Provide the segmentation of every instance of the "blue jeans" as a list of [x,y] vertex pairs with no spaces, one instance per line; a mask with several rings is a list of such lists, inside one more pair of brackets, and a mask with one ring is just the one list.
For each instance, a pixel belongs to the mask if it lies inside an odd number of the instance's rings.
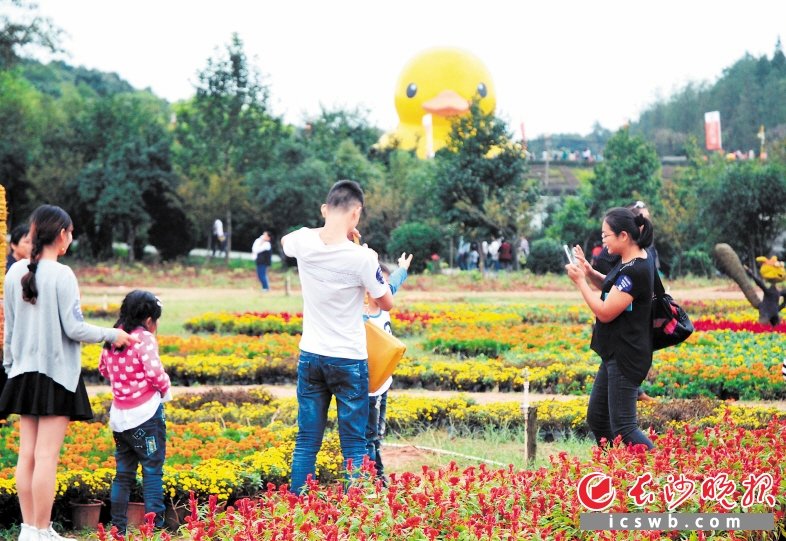
[[117,471],[111,489],[111,520],[120,533],[125,533],[127,526],[127,507],[132,486],[136,481],[137,466],[141,463],[143,480],[143,495],[146,513],[152,512],[156,513],[155,525],[163,528],[164,509],[163,478],[163,466],[166,455],[166,424],[164,419],[162,403],[152,418],[134,428],[121,432],[113,432],[116,448],[115,454]]
[[630,382],[620,371],[616,359],[604,359],[601,363],[592,389],[587,412],[587,422],[599,446],[601,438],[606,438],[610,445],[617,435],[621,435],[624,444],[645,444],[649,450],[655,446],[638,427],[636,408],[638,396],[638,387]]
[[266,274],[267,270],[267,265],[257,265],[257,274],[260,282],[261,282],[263,290],[269,290],[269,287]]
[[321,446],[327,419],[327,412],[332,396],[336,396],[339,437],[346,471],[349,458],[353,461],[353,472],[348,472],[347,478],[356,477],[366,451],[365,429],[368,417],[368,360],[347,359],[323,356],[301,351],[298,369],[297,395],[298,403],[298,430],[293,457],[291,490],[296,493],[304,492],[308,475],[315,477],[316,456]]
[[378,396],[369,396],[368,403],[368,419],[366,429],[366,453],[373,462],[374,460],[378,478],[384,476],[384,466],[382,460],[380,449],[384,435],[386,424],[386,406],[388,391]]

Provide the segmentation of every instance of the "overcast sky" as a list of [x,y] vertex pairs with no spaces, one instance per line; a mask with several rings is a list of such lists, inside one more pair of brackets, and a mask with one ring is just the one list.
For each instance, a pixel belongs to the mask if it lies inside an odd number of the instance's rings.
[[472,2],[424,0],[371,1],[327,0],[312,1],[276,0],[171,1],[167,0],[38,0],[41,12],[69,34],[63,41],[69,63],[117,73],[137,88],[150,87],[156,94],[172,102],[192,96],[195,75],[236,30],[270,85],[273,110],[291,123],[302,123],[306,115],[318,113],[320,105],[368,108],[370,120],[385,130],[397,125],[392,91],[401,68],[415,54],[433,46],[459,46],[483,59],[491,73],[497,89],[497,113],[517,127],[524,120],[528,138],[544,133],[589,132],[594,121],[615,130],[629,118],[634,120],[648,104],[691,81],[713,81],[744,53],[771,56],[779,34],[786,38],[786,0],[744,2],[691,0],[587,1],[476,0]]

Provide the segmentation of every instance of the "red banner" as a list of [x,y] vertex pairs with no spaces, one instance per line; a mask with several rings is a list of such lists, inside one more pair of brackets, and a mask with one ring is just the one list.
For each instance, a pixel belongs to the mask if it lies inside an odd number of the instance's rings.
[[719,111],[714,111],[705,113],[705,124],[706,146],[707,150],[721,150],[722,148],[720,115]]

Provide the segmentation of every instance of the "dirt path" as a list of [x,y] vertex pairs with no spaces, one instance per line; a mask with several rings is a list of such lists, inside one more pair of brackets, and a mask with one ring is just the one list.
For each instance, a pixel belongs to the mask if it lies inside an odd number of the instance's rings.
[[[520,401],[524,398],[522,393],[497,392],[489,392],[461,393],[457,391],[431,391],[419,389],[399,389],[390,391],[390,395],[395,396],[406,395],[430,398],[449,398],[462,394],[473,399],[479,404],[486,404],[500,402]],[[203,392],[213,389],[219,389],[226,391],[247,390],[260,388],[270,392],[276,399],[292,398],[296,397],[296,385],[235,385],[215,386],[205,385],[189,387],[175,386],[171,387],[173,395]],[[562,401],[569,400],[577,397],[569,395],[559,395],[530,393],[530,402],[554,399]],[[97,385],[86,385],[87,391],[90,397],[103,393],[109,393],[111,390],[109,386]]]
[[[388,392],[392,396],[398,396],[405,395],[428,398],[449,398],[461,395],[471,398],[478,404],[482,405],[503,402],[522,402],[524,393],[498,392],[470,392],[448,391],[432,391],[420,389],[394,389]],[[296,385],[232,385],[216,386],[204,385],[191,387],[175,386],[171,387],[173,395],[203,392],[214,389],[220,389],[224,391],[259,389],[264,389],[277,399],[292,398],[296,397]],[[530,393],[529,397],[530,403],[547,400],[566,401],[573,400],[579,396],[573,395]],[[786,411],[786,400],[781,401],[738,401],[740,405],[775,407]],[[110,387],[101,385],[86,385],[88,395],[92,397],[102,393],[110,393]]]
[[[496,291],[436,291],[430,292],[404,289],[396,295],[398,300],[407,302],[471,302],[479,300],[513,302],[520,300],[533,300],[569,302],[570,301],[581,302],[582,298],[579,292],[575,290]],[[180,301],[192,301],[222,299],[248,299],[249,295],[258,293],[256,288],[184,288],[152,287],[151,290],[165,301],[176,299]],[[669,293],[677,300],[745,300],[742,292],[736,287],[723,286],[688,289],[672,289]],[[86,286],[81,288],[85,302],[98,303],[106,294],[110,302],[118,302],[132,289],[124,286]],[[292,297],[300,297],[300,289],[293,288]],[[283,292],[274,292],[270,297],[284,297]]]

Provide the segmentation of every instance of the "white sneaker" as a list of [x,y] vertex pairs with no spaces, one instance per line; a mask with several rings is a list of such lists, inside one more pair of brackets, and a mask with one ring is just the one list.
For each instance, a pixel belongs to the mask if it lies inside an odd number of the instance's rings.
[[38,530],[34,527],[23,523],[21,526],[20,535],[19,533],[18,541],[38,541]]
[[[51,541],[79,541],[75,538],[64,537],[57,533],[54,529],[51,522],[47,530],[38,530],[39,534],[39,539],[42,541],[46,540]],[[48,537],[44,537],[40,535],[45,532],[48,534]]]

